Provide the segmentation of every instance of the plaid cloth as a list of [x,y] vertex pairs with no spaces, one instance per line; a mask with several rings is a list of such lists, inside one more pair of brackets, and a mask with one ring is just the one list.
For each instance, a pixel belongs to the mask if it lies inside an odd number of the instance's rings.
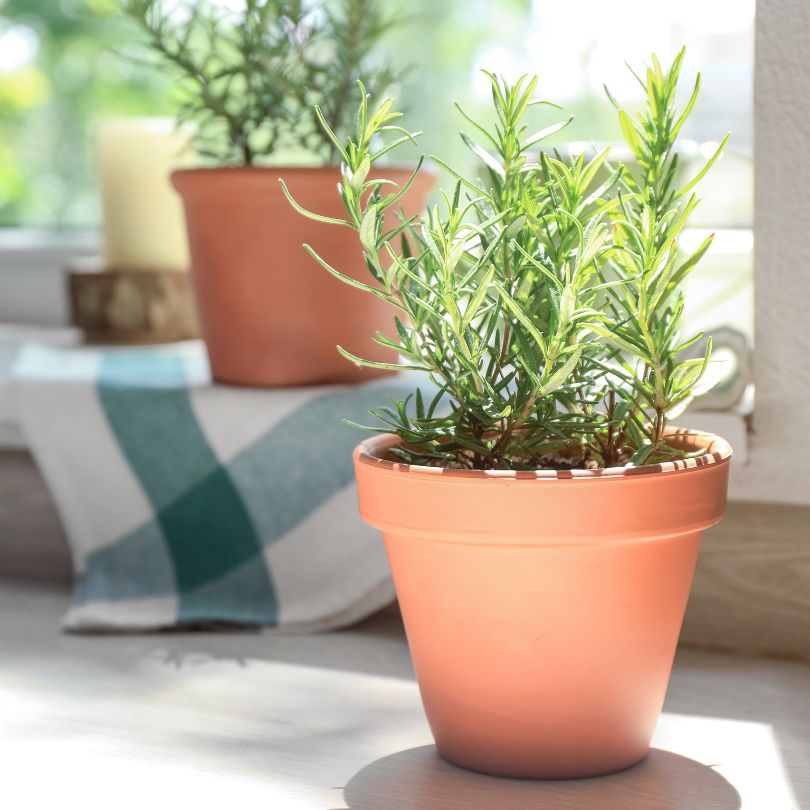
[[358,431],[341,423],[341,417],[366,422],[368,408],[403,392],[404,380],[394,377],[359,386],[256,390],[211,385],[203,346],[190,342],[169,347],[107,350],[24,347],[14,366],[9,388],[16,415],[58,507],[68,535],[76,571],[74,603],[63,623],[70,630],[146,629],[224,622],[302,629],[320,629],[348,624],[384,606],[393,596],[384,548],[376,532],[363,524],[357,515],[351,451],[359,439]]

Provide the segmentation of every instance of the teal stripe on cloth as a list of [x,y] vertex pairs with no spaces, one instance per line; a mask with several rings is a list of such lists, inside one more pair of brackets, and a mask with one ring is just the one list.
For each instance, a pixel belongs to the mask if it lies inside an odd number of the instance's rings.
[[279,539],[339,491],[354,482],[352,451],[363,436],[357,429],[341,421],[346,418],[363,424],[369,421],[368,409],[385,404],[388,397],[401,398],[412,390],[413,381],[393,383],[387,381],[348,389],[339,389],[310,401],[275,425],[262,437],[235,457],[229,464],[229,471],[247,506],[259,531],[263,543],[269,544]]
[[223,574],[220,578],[183,595],[182,606],[182,619],[187,622],[210,621],[212,617],[212,606],[216,606],[216,618],[227,617],[227,621],[249,624],[276,624],[278,620],[278,610],[275,604],[268,604],[267,595],[267,579],[263,567],[256,558],[252,558],[239,567]]
[[161,528],[152,521],[118,540],[112,545],[89,554],[77,579],[75,590],[75,602],[80,605],[98,601],[121,601],[157,597],[173,596],[176,592],[173,567]]
[[164,355],[140,361],[137,356],[126,354],[107,354],[102,357],[97,384],[98,393],[106,415],[117,441],[155,509],[159,510],[168,506],[218,469],[220,465],[201,430],[191,407],[182,358]]
[[[186,386],[183,358],[162,355],[158,364],[147,353],[141,361],[133,352],[124,361],[119,353],[103,356],[97,384],[98,397],[119,446],[155,510],[172,562],[179,600],[179,621],[205,618],[195,593],[204,587],[212,615],[221,618],[228,615],[227,606],[232,603],[231,588],[222,578],[249,562],[261,573],[251,582],[252,600],[268,625],[277,621],[278,607],[271,576],[261,551],[261,542],[250,515],[227,470],[223,469],[210,447],[196,419]],[[218,594],[218,580],[223,590]]]

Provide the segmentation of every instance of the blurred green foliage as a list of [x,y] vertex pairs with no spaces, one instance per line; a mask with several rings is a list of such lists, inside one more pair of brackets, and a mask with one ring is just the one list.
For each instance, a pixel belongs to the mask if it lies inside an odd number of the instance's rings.
[[[110,0],[0,0],[0,224],[66,227],[93,225],[97,219],[92,136],[97,122],[111,116],[165,114],[171,112],[168,85],[161,75],[133,66],[115,53],[128,45],[133,33],[129,23],[118,15]],[[14,67],[14,53],[9,52],[23,34],[36,49],[33,59]]]
[[[127,115],[170,115],[175,111],[173,89],[162,73],[126,59],[139,35],[133,23],[118,13],[115,0],[0,0],[0,226],[22,225],[63,228],[94,227],[98,218],[93,141],[95,126],[108,117]],[[412,21],[390,38],[391,57],[403,72],[404,80],[392,89],[412,112],[411,122],[432,132],[421,148],[449,152],[443,142],[451,141],[450,154],[469,159],[457,134],[458,123],[447,111],[447,98],[469,99],[473,60],[482,44],[518,32],[530,9],[530,0],[451,0],[438,4],[433,0],[391,0],[392,6],[398,4]],[[17,66],[7,46],[11,31],[24,34],[36,46],[33,58]],[[486,98],[479,105],[486,110]]]
[[[17,225],[67,229],[96,227],[98,216],[93,142],[96,124],[113,116],[174,114],[179,96],[166,74],[126,57],[138,53],[141,40],[137,26],[117,11],[117,0],[0,0],[0,227]],[[531,69],[541,46],[529,24],[539,0],[385,0],[386,11],[403,13],[411,22],[386,37],[384,57],[396,67],[401,80],[389,90],[408,115],[409,127],[425,131],[418,148],[401,157],[414,159],[422,152],[440,154],[465,174],[474,171],[475,161],[458,136],[462,123],[449,102],[457,99],[468,113],[490,124],[490,98],[485,79],[477,73],[477,66],[501,70],[497,55],[506,51],[513,63]],[[750,160],[742,161],[733,152],[746,126],[735,119],[732,150],[718,167],[712,191],[705,189],[706,204],[697,211],[695,225],[750,225]],[[558,142],[582,140],[619,141],[621,136],[610,105],[601,93],[591,89],[563,102],[575,121],[557,137]],[[724,84],[719,79],[720,65],[701,64],[707,76],[707,92],[729,92],[741,81],[736,73],[729,73]],[[710,95],[695,116],[712,112],[726,116],[729,110]],[[593,48],[574,39],[570,47],[581,49],[582,70],[588,70]],[[693,135],[728,128],[732,123],[712,121]],[[538,95],[546,98],[542,72]],[[298,156],[281,154],[277,160],[297,160]],[[211,0],[233,6],[239,0]],[[628,55],[616,53],[617,66]],[[21,41],[30,51],[20,55]]]

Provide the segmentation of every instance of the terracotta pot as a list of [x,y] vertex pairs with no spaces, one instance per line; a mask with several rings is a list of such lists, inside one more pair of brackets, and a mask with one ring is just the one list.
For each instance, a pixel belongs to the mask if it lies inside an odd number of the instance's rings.
[[706,451],[693,460],[644,467],[566,472],[477,472],[413,466],[385,460],[386,451],[399,440],[389,435],[369,439],[354,451],[360,509],[364,521],[382,529],[425,709],[440,754],[458,765],[496,775],[532,778],[572,778],[608,773],[633,765],[645,756],[662,706],[703,530],[719,521],[724,513],[731,448],[716,436],[679,431],[669,439],[674,446]]
[[[172,174],[172,182],[183,198],[191,255],[193,280],[202,328],[214,378],[223,383],[268,386],[360,381],[385,372],[354,366],[337,353],[336,343],[368,359],[395,363],[396,354],[373,343],[368,337],[379,331],[390,334],[394,312],[384,301],[338,281],[316,263],[301,247],[308,242],[324,259],[345,274],[369,280],[357,234],[348,228],[311,221],[295,211],[284,197],[278,179],[281,175],[297,201],[307,209],[332,217],[345,217],[336,188],[341,176],[336,166],[317,168],[224,168],[179,170]],[[401,203],[408,217],[420,213],[436,176],[423,170]],[[411,174],[407,168],[385,168],[384,176],[403,185]]]

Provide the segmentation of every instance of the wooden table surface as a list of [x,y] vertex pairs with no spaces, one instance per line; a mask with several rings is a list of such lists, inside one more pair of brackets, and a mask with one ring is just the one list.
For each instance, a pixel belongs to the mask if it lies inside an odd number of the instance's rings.
[[680,652],[652,753],[641,765],[614,776],[571,782],[527,782],[484,777],[450,766],[436,755],[422,710],[398,616],[385,613],[350,631],[302,638],[255,633],[85,637],[61,635],[57,621],[69,598],[65,590],[51,586],[1,582],[0,593],[0,806],[14,810],[52,808],[198,808],[358,810],[522,810],[530,808],[621,810],[810,809],[810,665],[690,651]]

